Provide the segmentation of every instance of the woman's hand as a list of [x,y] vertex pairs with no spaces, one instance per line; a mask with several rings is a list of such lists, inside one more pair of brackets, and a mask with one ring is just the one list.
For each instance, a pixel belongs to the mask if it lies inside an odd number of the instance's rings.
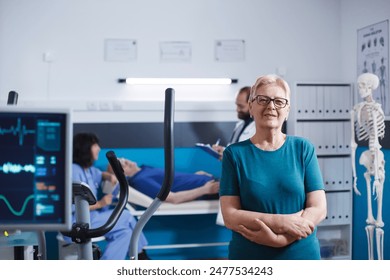
[[277,224],[280,225],[276,228],[270,227],[277,233],[285,233],[297,239],[304,238],[308,236],[313,233],[315,226],[313,222],[308,219],[302,217],[303,210],[292,214],[278,215],[276,216]]
[[101,199],[100,201],[99,199],[99,204],[100,208],[102,208],[108,205],[111,205],[113,197],[113,195],[111,194],[108,194],[104,195]]
[[270,229],[265,223],[258,219],[254,219],[254,226],[258,229],[254,230],[249,229],[243,225],[238,226],[238,232],[243,236],[252,242],[263,245],[274,247],[282,247],[286,246],[297,239],[287,234],[277,234]]
[[109,179],[109,180],[113,187],[114,186],[116,185],[118,181],[116,176],[113,174],[112,173]]
[[215,194],[219,192],[220,187],[220,183],[219,181],[211,180],[207,182],[205,182],[207,183],[203,186],[205,190],[205,194]]
[[91,210],[91,211],[100,209],[108,205],[111,205],[113,197],[113,195],[111,194],[106,194],[98,201],[93,205],[90,205],[89,209]]
[[[103,171],[102,174],[102,179],[110,182],[112,186],[115,186],[116,185],[118,181],[117,178],[114,173],[106,172],[108,171]],[[111,168],[110,164],[109,167]]]

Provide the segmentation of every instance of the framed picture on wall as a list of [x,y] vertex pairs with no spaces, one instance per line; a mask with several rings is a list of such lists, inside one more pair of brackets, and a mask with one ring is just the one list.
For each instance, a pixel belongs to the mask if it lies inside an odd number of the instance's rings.
[[363,73],[372,73],[378,76],[380,83],[378,88],[374,91],[373,96],[378,103],[381,103],[385,116],[390,116],[390,107],[389,84],[389,28],[389,21],[385,20],[357,30],[357,76]]
[[104,43],[105,43],[105,61],[114,62],[122,62],[133,61],[137,59],[137,44],[136,40],[128,39],[106,39]]
[[219,62],[241,62],[245,60],[245,40],[239,39],[235,40],[216,40],[215,43],[215,60]]

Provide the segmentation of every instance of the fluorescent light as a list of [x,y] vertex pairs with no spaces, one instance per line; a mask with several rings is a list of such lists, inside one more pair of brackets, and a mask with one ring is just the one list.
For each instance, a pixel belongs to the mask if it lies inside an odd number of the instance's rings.
[[132,85],[227,85],[238,82],[238,79],[224,78],[127,78],[125,79],[118,79],[118,83],[124,83]]

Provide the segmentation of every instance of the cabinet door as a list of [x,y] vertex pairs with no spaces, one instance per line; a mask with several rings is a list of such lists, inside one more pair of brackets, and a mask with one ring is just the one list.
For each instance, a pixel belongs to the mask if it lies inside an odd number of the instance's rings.
[[347,158],[333,157],[327,157],[325,158],[321,158],[322,165],[321,169],[323,177],[325,187],[326,191],[345,190],[349,190],[349,186],[345,184],[345,174],[344,176],[345,160]]

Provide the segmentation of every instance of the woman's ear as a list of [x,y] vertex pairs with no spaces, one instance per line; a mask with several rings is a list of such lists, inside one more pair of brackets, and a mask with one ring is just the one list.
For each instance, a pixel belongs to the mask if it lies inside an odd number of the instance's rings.
[[251,118],[253,118],[252,109],[252,102],[250,101],[248,102],[249,106],[249,114]]
[[286,122],[288,119],[290,110],[290,106],[288,106],[287,111],[287,112],[285,120]]

